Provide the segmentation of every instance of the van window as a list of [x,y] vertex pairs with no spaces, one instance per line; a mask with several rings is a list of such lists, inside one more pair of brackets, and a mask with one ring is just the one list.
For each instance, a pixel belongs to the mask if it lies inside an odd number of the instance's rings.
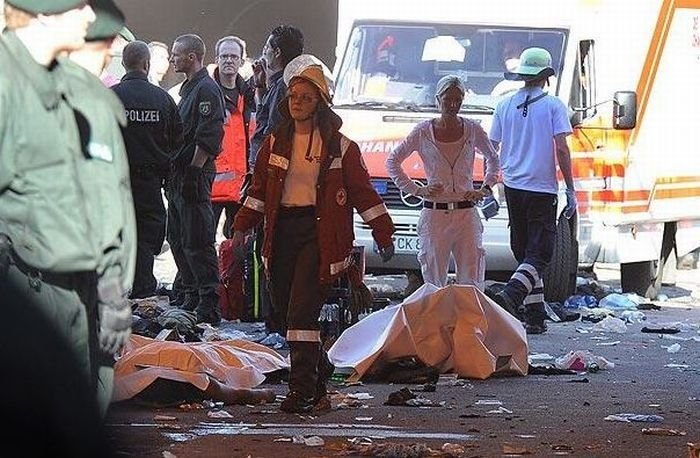
[[[382,108],[399,105],[415,109],[435,109],[435,85],[442,76],[455,73],[463,80],[469,92],[464,103],[493,108],[500,99],[517,89],[522,83],[504,81],[503,73],[517,66],[520,53],[527,47],[538,46],[548,49],[552,55],[555,71],[560,74],[567,35],[565,30],[491,27],[480,25],[456,24],[386,23],[370,21],[355,23],[337,74],[335,101],[336,105],[359,105]],[[558,88],[555,82],[550,92],[557,92]]]
[[572,82],[570,106],[574,108],[574,115],[572,119],[572,124],[577,125],[584,119],[588,118],[596,114],[596,110],[595,106],[596,100],[595,55],[594,51],[595,45],[594,40],[582,40],[579,44],[577,53],[576,66]]

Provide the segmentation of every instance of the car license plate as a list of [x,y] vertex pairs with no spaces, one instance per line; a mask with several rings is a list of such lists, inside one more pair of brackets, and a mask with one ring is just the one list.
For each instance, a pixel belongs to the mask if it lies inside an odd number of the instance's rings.
[[[401,235],[393,237],[395,248],[395,254],[417,254],[420,248],[420,242],[418,236],[408,236]],[[375,251],[379,252],[378,251],[375,242]]]

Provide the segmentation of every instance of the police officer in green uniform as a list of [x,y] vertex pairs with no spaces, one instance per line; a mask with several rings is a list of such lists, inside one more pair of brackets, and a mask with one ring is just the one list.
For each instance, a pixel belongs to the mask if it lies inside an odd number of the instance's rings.
[[[94,313],[96,305],[96,272],[100,259],[100,249],[91,234],[93,222],[85,202],[86,189],[76,173],[84,155],[69,88],[56,58],[60,53],[72,51],[83,45],[88,26],[95,18],[92,8],[82,0],[5,0],[6,28],[0,37],[0,102],[0,247],[0,283],[18,288],[18,294],[30,297],[29,306],[35,305],[51,322],[73,351],[87,380],[91,377],[88,341],[88,315]],[[11,325],[12,318],[6,317]]]
[[83,143],[84,158],[79,165],[79,178],[88,192],[84,199],[90,216],[91,234],[101,253],[97,267],[98,316],[90,317],[93,370],[98,372],[98,401],[104,415],[112,397],[114,356],[126,342],[129,336],[132,316],[127,296],[133,282],[136,258],[136,222],[130,184],[128,161],[120,127],[126,125],[125,110],[118,97],[97,78],[108,63],[112,42],[124,26],[124,16],[111,0],[90,0],[90,4],[95,12],[96,20],[88,29],[85,46],[69,54],[71,59],[59,58],[69,89],[69,100],[74,104]]

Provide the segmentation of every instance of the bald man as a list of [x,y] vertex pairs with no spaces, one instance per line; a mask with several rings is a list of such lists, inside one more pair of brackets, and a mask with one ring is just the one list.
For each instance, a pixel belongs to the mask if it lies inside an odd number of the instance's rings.
[[125,106],[127,125],[123,132],[130,168],[130,173],[137,224],[137,259],[135,276],[130,298],[142,298],[156,295],[157,282],[153,274],[154,256],[159,254],[165,237],[166,219],[166,212],[161,193],[168,174],[171,156],[182,146],[183,128],[177,107],[167,92],[159,87],[149,83],[148,76],[150,61],[150,52],[147,44],[141,41],[134,41],[124,48],[122,62],[126,72],[120,83],[112,88]]

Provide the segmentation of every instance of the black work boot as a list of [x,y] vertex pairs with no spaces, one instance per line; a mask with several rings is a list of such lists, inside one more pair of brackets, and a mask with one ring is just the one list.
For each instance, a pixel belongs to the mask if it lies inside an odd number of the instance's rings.
[[325,350],[321,347],[320,355],[317,367],[317,375],[316,392],[314,398],[314,411],[325,411],[330,410],[331,405],[327,390],[327,382],[334,373],[335,367],[330,360]]
[[546,319],[547,317],[543,303],[538,303],[534,304],[528,304],[525,315],[525,326],[527,334],[544,334],[547,330]]
[[318,376],[318,369],[320,350],[320,343],[316,342],[301,342],[292,341],[288,342],[290,349],[290,361],[289,392],[279,408],[286,413],[308,413],[312,411],[316,403],[315,398]]
[[218,302],[218,298],[208,298],[206,299],[201,299],[195,310],[197,318],[197,323],[207,323],[217,327],[221,322],[221,310]]
[[518,305],[508,294],[501,290],[500,292],[493,294],[486,293],[488,297],[498,304],[502,308],[519,320],[522,321],[524,320],[524,314],[525,310],[523,305]]

